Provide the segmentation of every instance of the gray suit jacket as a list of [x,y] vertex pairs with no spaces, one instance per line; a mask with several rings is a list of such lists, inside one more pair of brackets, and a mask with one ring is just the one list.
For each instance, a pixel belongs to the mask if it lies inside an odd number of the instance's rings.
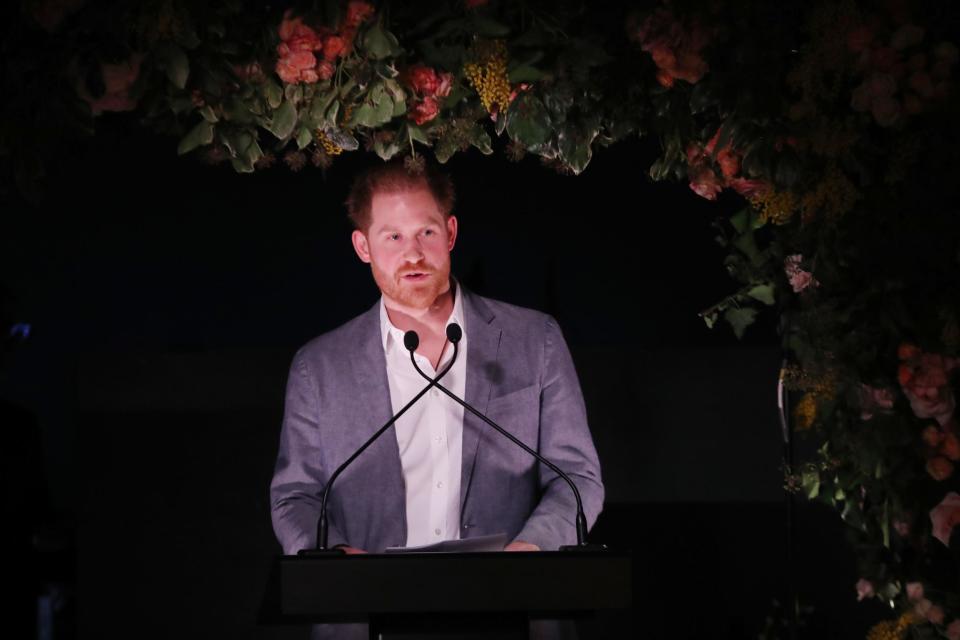
[[[320,496],[330,474],[393,415],[381,337],[378,301],[369,311],[306,344],[295,355],[289,373],[279,451],[270,491],[273,527],[286,555],[315,546]],[[583,398],[570,354],[556,321],[546,314],[484,298],[461,289],[468,338],[465,400],[564,470],[578,486],[590,527],[602,509],[603,490],[598,459],[587,424]],[[465,411],[462,440],[461,539],[505,531],[510,539],[528,541],[547,551],[575,542],[575,498],[562,479],[473,415]],[[396,433],[391,428],[345,470],[333,487],[328,505],[329,545],[346,544],[373,552],[406,544],[405,492]]]

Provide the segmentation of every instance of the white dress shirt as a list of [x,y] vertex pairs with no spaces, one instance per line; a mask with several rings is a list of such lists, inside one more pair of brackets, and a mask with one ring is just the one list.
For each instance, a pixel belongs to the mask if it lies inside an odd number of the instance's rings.
[[[432,389],[394,423],[405,484],[407,531],[407,547],[460,538],[460,497],[462,454],[463,408],[437,389]],[[403,342],[403,333],[390,322],[384,302],[381,297],[380,318],[392,408],[395,413],[408,403],[428,382],[416,372]],[[465,393],[467,336],[460,292],[456,286],[453,311],[446,323],[456,322],[463,330],[457,361],[440,382],[453,393],[462,398]],[[421,369],[432,378],[437,374],[428,359],[416,353],[416,360]],[[437,370],[442,370],[453,356],[453,345],[448,342],[445,346]]]

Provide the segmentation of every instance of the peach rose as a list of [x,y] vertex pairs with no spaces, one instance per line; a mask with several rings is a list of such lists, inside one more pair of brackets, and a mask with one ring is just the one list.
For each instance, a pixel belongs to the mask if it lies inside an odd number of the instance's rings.
[[956,461],[960,460],[960,442],[955,434],[947,432],[944,436],[939,448],[939,452],[945,457],[952,461]]
[[859,400],[861,408],[861,419],[866,421],[872,419],[877,413],[889,413],[893,406],[895,398],[895,392],[891,389],[885,387],[877,388],[864,384],[860,384],[859,391]]
[[941,456],[935,456],[928,460],[926,467],[927,473],[937,481],[942,481],[950,477],[954,470],[953,464],[946,458]]
[[855,586],[857,593],[857,600],[861,601],[875,596],[875,590],[872,582],[862,578],[858,580]]
[[948,492],[939,504],[930,511],[930,517],[932,524],[932,535],[943,543],[944,545],[949,546],[952,531],[955,525],[960,524],[960,494],[953,492]]
[[937,448],[944,439],[944,434],[936,425],[929,425],[923,429],[921,436],[922,440],[929,448]]

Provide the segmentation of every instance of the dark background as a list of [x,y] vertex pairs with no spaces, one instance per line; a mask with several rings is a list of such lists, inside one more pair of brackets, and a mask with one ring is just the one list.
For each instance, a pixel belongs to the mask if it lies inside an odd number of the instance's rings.
[[[379,295],[367,270],[350,248],[343,202],[352,174],[377,159],[371,154],[344,155],[325,174],[311,166],[296,174],[281,166],[249,176],[175,156],[175,141],[139,132],[133,116],[111,115],[98,119],[99,133],[90,146],[68,149],[51,167],[45,203],[38,207],[7,197],[0,250],[1,280],[13,295],[13,320],[31,323],[31,337],[8,355],[0,388],[10,419],[5,427],[12,472],[7,483],[34,551],[24,554],[21,621],[33,625],[38,600],[53,611],[54,637],[304,637],[303,628],[268,628],[255,622],[270,561],[280,550],[270,527],[268,488],[277,447],[287,366],[298,346],[369,308]],[[589,637],[754,638],[787,595],[792,574],[809,613],[805,637],[862,637],[878,606],[855,603],[856,568],[841,522],[832,512],[798,503],[796,562],[789,572],[776,388],[780,354],[772,313],[737,341],[725,325],[709,331],[696,314],[738,286],[726,276],[711,221],[743,205],[735,196],[707,203],[682,184],[652,184],[645,174],[657,151],[640,140],[601,150],[581,177],[560,176],[528,157],[518,164],[470,151],[447,165],[458,188],[459,237],[453,270],[474,292],[552,313],[561,323],[577,365],[607,489],[607,502],[593,539],[633,550],[637,562],[635,610],[601,617],[582,629]]]

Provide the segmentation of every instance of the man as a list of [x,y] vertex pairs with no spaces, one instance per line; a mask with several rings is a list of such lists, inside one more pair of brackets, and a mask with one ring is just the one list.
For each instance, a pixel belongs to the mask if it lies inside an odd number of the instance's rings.
[[[450,274],[450,253],[457,239],[458,222],[452,211],[454,196],[450,181],[430,167],[421,175],[410,175],[401,163],[379,165],[356,180],[346,204],[355,226],[352,244],[361,261],[368,263],[383,297],[368,311],[299,349],[290,368],[278,459],[271,489],[273,527],[286,555],[315,546],[320,496],[330,474],[427,383],[413,369],[402,335],[412,328],[421,338],[415,354],[421,369],[431,376],[446,366],[454,353],[444,334],[451,321],[464,330],[458,358],[441,383],[564,470],[579,487],[588,523],[593,524],[602,508],[603,490],[596,452],[588,429],[582,395],[570,355],[556,321],[545,314],[477,296],[464,289]],[[379,552],[390,546],[409,546],[502,532],[508,535],[506,550],[552,550],[575,541],[575,501],[568,485],[532,457],[437,390],[430,391],[345,470],[332,489],[328,506],[329,546],[339,546],[349,553]]]

